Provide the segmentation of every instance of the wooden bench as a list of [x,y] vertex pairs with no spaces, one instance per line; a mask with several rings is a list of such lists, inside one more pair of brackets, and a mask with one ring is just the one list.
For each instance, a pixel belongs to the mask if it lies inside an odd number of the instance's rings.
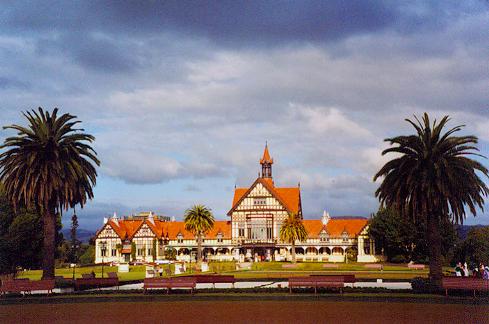
[[442,277],[442,286],[445,290],[446,296],[448,296],[448,290],[451,289],[468,290],[472,290],[475,298],[475,291],[489,291],[489,280],[485,280],[480,278],[466,277]]
[[294,269],[298,268],[299,265],[297,264],[284,264],[283,263],[282,268],[289,268]]
[[408,268],[414,270],[423,270],[425,269],[425,265],[423,264],[408,264]]
[[102,278],[79,278],[75,280],[75,290],[87,289],[94,288],[111,287],[116,286],[118,290],[119,288],[119,281],[117,275],[116,277]]
[[234,276],[232,275],[196,275],[194,276],[188,276],[196,279],[196,283],[212,283],[214,289],[216,283],[231,283],[233,288],[235,284],[236,280]]
[[338,278],[343,280],[344,283],[355,283],[356,281],[355,275],[352,275],[349,274],[345,275],[309,275],[312,277],[325,279],[326,281],[331,280],[337,280]]
[[382,270],[383,268],[382,264],[365,264],[365,266],[364,267],[368,269],[377,269]]
[[289,292],[292,293],[292,288],[314,288],[315,295],[317,293],[317,288],[339,288],[340,293],[342,294],[344,285],[344,280],[343,276],[311,276],[307,277],[293,277],[289,278]]
[[148,278],[144,279],[144,284],[143,288],[145,294],[148,289],[167,289],[167,293],[169,294],[170,290],[174,288],[190,288],[192,295],[196,287],[196,279],[193,277],[175,277],[171,278]]
[[28,279],[15,279],[13,280],[6,280],[2,281],[2,285],[0,287],[0,291],[2,295],[8,293],[12,292],[19,293],[30,293],[33,291],[47,291],[50,295],[55,286],[55,279],[50,279],[35,281],[31,281]]

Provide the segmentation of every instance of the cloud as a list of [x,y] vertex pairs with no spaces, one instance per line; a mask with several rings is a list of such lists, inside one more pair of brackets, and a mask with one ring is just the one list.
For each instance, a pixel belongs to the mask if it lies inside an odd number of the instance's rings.
[[[303,204],[306,215],[311,218],[327,208],[333,215],[348,214],[368,215],[377,208],[372,177],[388,158],[379,154],[385,147],[384,138],[413,132],[404,118],[427,111],[433,116],[452,115],[454,124],[467,123],[466,132],[480,136],[482,152],[487,155],[489,108],[487,42],[485,32],[489,27],[489,12],[484,2],[376,2],[346,3],[342,1],[316,2],[247,3],[221,2],[217,5],[204,2],[183,3],[179,2],[116,3],[48,2],[36,6],[15,0],[0,15],[0,62],[7,62],[0,68],[0,124],[24,123],[19,111],[41,106],[47,108],[58,107],[79,117],[87,130],[96,136],[95,147],[102,161],[96,199],[86,210],[96,217],[113,212],[111,202],[120,203],[120,211],[156,207],[180,214],[195,201],[207,203],[220,215],[224,215],[232,200],[232,186],[249,186],[260,170],[258,162],[267,139],[274,159],[274,174],[277,185],[296,185],[301,182]],[[11,133],[2,131],[0,140]]]

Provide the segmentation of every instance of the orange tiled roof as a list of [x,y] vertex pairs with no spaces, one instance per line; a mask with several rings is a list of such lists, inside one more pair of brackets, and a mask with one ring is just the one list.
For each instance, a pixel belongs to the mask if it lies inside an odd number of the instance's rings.
[[[170,239],[176,239],[179,232],[183,234],[183,238],[194,238],[194,235],[185,230],[185,224],[183,221],[177,222],[166,222],[155,219],[153,223],[146,219],[144,223],[148,225],[158,238],[166,237],[167,232]],[[142,226],[143,222],[142,220],[118,220],[117,224],[113,220],[109,220],[108,224],[111,226],[121,239],[131,239],[136,233],[138,229]],[[205,236],[209,238],[215,238],[220,231],[223,235],[223,238],[231,238],[231,221],[215,221],[214,226]]]
[[275,187],[272,179],[268,178],[258,178],[253,185],[249,188],[236,188],[233,199],[233,206],[231,210],[228,215],[237,207],[237,205],[244,197],[258,182],[263,184],[271,193],[275,197],[281,202],[288,211],[298,214],[300,207],[300,187],[285,188],[281,188]]
[[[363,218],[353,219],[339,219],[331,218],[326,226],[326,230],[330,237],[340,237],[344,230],[351,236],[355,237],[359,235],[359,234],[367,224],[368,220]],[[304,225],[308,233],[309,238],[315,238],[319,237],[319,234],[324,227],[321,220],[303,220]]]

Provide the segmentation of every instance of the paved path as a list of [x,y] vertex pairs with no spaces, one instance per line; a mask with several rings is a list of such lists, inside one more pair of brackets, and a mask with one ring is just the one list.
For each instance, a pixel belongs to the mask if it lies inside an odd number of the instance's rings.
[[[345,284],[345,287],[366,288],[374,288],[397,289],[412,289],[411,283],[407,282],[357,282],[353,284]],[[248,282],[235,282],[235,288],[276,288],[280,287],[283,288],[288,288],[288,281],[252,281]],[[124,285],[120,286],[119,290],[127,290],[142,289],[144,284],[139,283],[137,284],[132,284]],[[213,288],[213,285],[209,283],[198,283],[196,287],[198,289],[206,289]],[[215,288],[222,289],[227,289],[232,288],[232,285],[227,283],[219,283],[215,285]],[[114,289],[112,288],[101,288],[104,289]]]

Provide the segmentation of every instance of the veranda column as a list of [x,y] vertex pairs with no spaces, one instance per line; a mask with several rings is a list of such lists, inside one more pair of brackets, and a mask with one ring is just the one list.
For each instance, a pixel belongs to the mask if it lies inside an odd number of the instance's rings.
[[364,255],[365,251],[364,250],[364,238],[361,236],[359,236],[358,239],[358,254],[360,255]]

